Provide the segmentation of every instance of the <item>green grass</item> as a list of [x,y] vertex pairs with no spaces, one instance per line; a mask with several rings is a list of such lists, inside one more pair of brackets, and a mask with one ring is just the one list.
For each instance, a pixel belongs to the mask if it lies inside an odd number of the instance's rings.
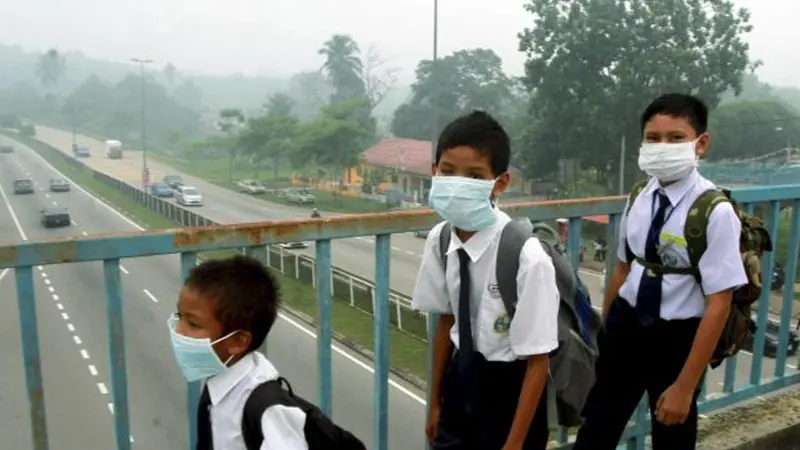
[[[132,219],[146,228],[155,229],[173,228],[179,225],[149,210],[112,188],[94,179],[91,170],[73,166],[61,157],[52,147],[35,140],[0,130],[0,134],[4,134],[34,149],[51,164],[68,177],[86,189],[122,210]],[[409,373],[415,377],[424,380],[426,371],[426,344],[418,338],[413,336],[394,327],[390,327],[390,363],[393,368]],[[333,328],[343,339],[348,340],[365,349],[372,349],[374,336],[372,316],[352,308],[337,298],[333,303]],[[316,291],[309,285],[284,275],[277,271],[273,271],[280,281],[283,300],[286,306],[309,317],[313,322],[317,316]],[[235,250],[221,250],[201,253],[200,257],[211,259],[228,257],[234,254]]]
[[[153,152],[152,158],[183,172],[213,183],[230,190],[236,190],[235,181],[243,179],[258,179],[267,187],[276,189],[292,187],[291,180],[292,171],[286,168],[281,168],[278,173],[278,180],[274,180],[274,175],[271,170],[261,170],[255,173],[252,167],[235,163],[232,174],[234,182],[230,182],[229,163],[228,158],[208,158],[196,161],[191,161],[157,152]],[[313,190],[316,201],[314,206],[325,211],[353,213],[365,213],[384,212],[392,209],[377,202],[355,198],[335,196],[329,191]],[[291,205],[286,199],[272,195],[265,195],[256,197],[270,202]]]

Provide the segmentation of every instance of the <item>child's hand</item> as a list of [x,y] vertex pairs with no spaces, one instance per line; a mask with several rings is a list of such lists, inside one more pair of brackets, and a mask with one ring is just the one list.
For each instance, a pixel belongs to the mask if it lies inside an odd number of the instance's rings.
[[427,417],[426,427],[425,431],[427,436],[430,443],[433,444],[435,438],[437,433],[438,428],[439,412],[440,410],[439,405],[431,405],[429,408],[428,419]]

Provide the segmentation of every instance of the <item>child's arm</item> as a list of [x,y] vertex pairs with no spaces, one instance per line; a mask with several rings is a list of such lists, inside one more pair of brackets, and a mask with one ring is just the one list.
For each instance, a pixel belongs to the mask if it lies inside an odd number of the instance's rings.
[[504,449],[512,449],[521,448],[523,444],[541,398],[547,380],[549,365],[549,358],[547,354],[533,355],[528,358],[526,371],[520,394],[520,399]]
[[518,302],[516,312],[509,329],[509,338],[512,350],[517,355],[527,357],[527,367],[520,394],[520,398],[506,444],[505,449],[520,448],[525,439],[532,420],[542,397],[549,370],[549,353],[558,347],[557,327],[559,300],[554,267],[550,258],[536,239],[530,239],[523,248],[520,257],[520,268],[517,276]]
[[261,428],[264,439],[259,450],[308,450],[308,445],[306,441],[304,431],[305,419],[305,415],[298,407],[290,407],[282,405],[275,405],[266,409],[261,419]]

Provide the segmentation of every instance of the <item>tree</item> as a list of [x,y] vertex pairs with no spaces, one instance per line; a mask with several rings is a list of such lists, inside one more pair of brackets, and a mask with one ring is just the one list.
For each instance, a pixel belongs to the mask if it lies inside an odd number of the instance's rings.
[[350,36],[337,34],[332,36],[317,52],[326,58],[322,68],[335,91],[331,99],[332,103],[340,102],[365,95],[365,84],[361,77],[364,70],[358,45]]
[[[241,110],[233,108],[227,108],[219,111],[219,117],[217,121],[217,127],[226,134],[231,137],[236,130],[243,125],[246,121],[245,117]],[[233,182],[233,162],[235,154],[235,146],[231,145],[229,149],[229,182]]]
[[168,90],[171,91],[174,89],[177,74],[177,70],[173,63],[168,62],[162,70],[163,75],[167,85]]
[[51,49],[39,56],[36,72],[42,84],[48,86],[57,84],[63,76],[66,70],[66,60],[60,55],[58,51],[54,49]]
[[711,115],[709,129],[712,136],[712,146],[708,156],[709,160],[753,158],[773,153],[780,153],[786,148],[800,144],[800,115],[794,110],[779,102],[767,100],[758,100],[754,101],[741,101],[722,105]]
[[410,101],[397,109],[392,122],[392,130],[395,135],[402,137],[429,140],[440,130],[434,130],[432,120],[436,114],[439,128],[460,115],[475,109],[480,109],[502,117],[515,97],[512,94],[515,82],[502,72],[502,59],[490,49],[478,48],[458,51],[435,62],[428,60],[421,61],[416,70],[416,80],[412,86],[413,95]]
[[293,114],[294,101],[285,93],[276,93],[269,97],[268,101],[262,106],[267,115],[276,116],[288,116]]
[[376,47],[370,47],[364,57],[362,63],[362,72],[361,79],[363,80],[366,98],[369,100],[370,111],[373,111],[381,102],[397,81],[397,72],[400,70],[396,67],[386,67],[388,60],[380,56]]
[[594,167],[602,180],[608,181],[608,174],[617,170],[621,137],[625,135],[628,145],[626,167],[635,167],[636,152],[629,149],[642,138],[637,117],[649,101],[666,91],[695,93],[713,108],[718,104],[721,94],[730,88],[740,93],[743,73],[749,68],[748,45],[742,37],[751,30],[748,10],[735,8],[730,0],[617,0],[613,3],[588,0],[527,0],[525,8],[533,17],[533,26],[519,33],[520,50],[527,55],[524,83],[535,96],[531,120],[537,126],[529,134],[523,157],[530,176],[546,176],[555,172],[559,158],[577,158],[584,167]]
[[294,102],[294,109],[298,117],[303,120],[311,120],[317,117],[321,108],[327,104],[327,100],[332,94],[332,89],[322,71],[310,71],[296,74],[291,77],[288,93]]

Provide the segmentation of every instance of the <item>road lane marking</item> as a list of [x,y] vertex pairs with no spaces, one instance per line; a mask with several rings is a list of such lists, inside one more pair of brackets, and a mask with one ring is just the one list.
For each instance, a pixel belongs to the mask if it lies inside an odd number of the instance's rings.
[[52,294],[52,297],[54,301],[59,301],[60,299],[58,295],[56,294]]
[[43,280],[45,284],[49,286],[50,284],[50,280],[46,278]]
[[80,345],[82,344],[82,341],[78,335],[73,335],[72,337],[75,344]]
[[66,321],[70,320],[69,319],[69,315],[67,313],[63,312],[61,314],[62,319]]
[[102,382],[98,382],[97,385],[99,392],[103,395],[107,395],[108,393],[108,391],[104,383]]
[[82,235],[87,236],[88,236],[88,233],[85,231],[81,231]]
[[157,298],[148,290],[147,289],[143,289],[143,291],[154,303],[158,303],[159,302]]
[[77,226],[78,224],[73,220],[70,221],[73,226]]
[[17,229],[23,241],[27,241],[28,239],[24,232],[22,227],[12,207],[9,199],[1,185],[0,188],[0,195],[3,199],[6,205],[11,217],[13,222]]
[[81,349],[80,352],[82,358],[86,360],[90,359],[90,357],[88,353],[85,349]]
[[129,274],[129,273],[125,268],[124,266],[120,265],[119,266],[120,270],[125,274]]
[[52,286],[48,286],[49,291],[52,293],[56,292],[55,291],[53,287]]
[[75,328],[74,327],[71,323],[67,323],[67,329],[71,332],[75,332]]
[[56,306],[59,310],[63,310],[64,308],[62,304],[61,303],[57,303]]
[[97,376],[98,374],[98,372],[95,366],[91,364],[89,366],[88,364],[88,369],[92,376]]
[[4,280],[3,279],[9,271],[11,269],[2,269],[4,270],[0,271],[0,281]]

